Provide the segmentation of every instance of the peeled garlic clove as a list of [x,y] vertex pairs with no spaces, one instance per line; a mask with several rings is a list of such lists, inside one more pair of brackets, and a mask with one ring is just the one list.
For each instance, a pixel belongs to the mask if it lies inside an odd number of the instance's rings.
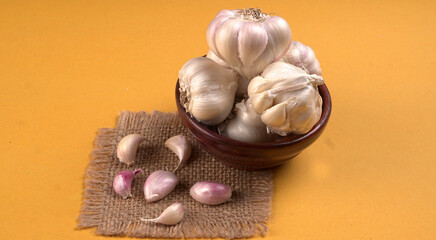
[[283,56],[282,61],[289,63],[309,72],[307,73],[321,75],[322,72],[320,66],[319,62],[316,57],[314,51],[310,47],[303,44],[297,41],[293,41],[287,53]]
[[165,146],[175,153],[178,157],[179,159],[179,163],[176,168],[173,172],[175,172],[179,167],[184,165],[189,158],[191,154],[191,145],[184,135],[177,135],[170,138],[165,142]]
[[232,109],[236,90],[238,85],[236,75],[232,70],[221,66],[211,59],[202,57],[198,57],[190,60],[185,64],[179,72],[180,96],[180,101],[186,110],[190,114],[199,121],[207,125],[215,125],[225,120],[230,113]]
[[128,165],[133,164],[136,157],[136,153],[139,145],[144,139],[145,138],[137,134],[131,134],[126,136],[118,143],[117,152],[117,157],[119,158],[120,162],[124,162]]
[[231,198],[232,192],[231,188],[227,185],[219,183],[211,182],[198,182],[192,186],[190,190],[190,194],[195,200],[204,204],[213,205],[217,205],[223,203],[227,201]]
[[177,202],[176,202],[165,209],[158,218],[152,219],[148,219],[142,218],[140,219],[141,221],[158,223],[166,225],[174,225],[179,223],[183,219],[184,215],[184,209],[181,203]]
[[145,182],[144,187],[144,193],[146,202],[154,202],[159,200],[163,198],[169,194],[175,188],[179,181],[176,175],[168,171],[158,170],[149,175],[149,176]]
[[125,199],[128,197],[131,197],[131,191],[130,193],[131,188],[131,184],[133,180],[137,173],[142,172],[141,168],[133,171],[129,170],[125,170],[119,173],[114,179],[113,183],[113,187],[116,193],[121,196]]

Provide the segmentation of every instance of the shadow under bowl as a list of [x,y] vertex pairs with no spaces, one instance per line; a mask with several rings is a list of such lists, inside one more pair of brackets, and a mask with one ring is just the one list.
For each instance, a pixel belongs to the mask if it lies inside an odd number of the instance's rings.
[[182,122],[188,129],[204,149],[211,154],[218,160],[229,166],[239,169],[246,170],[258,170],[270,168],[282,164],[296,156],[303,150],[313,143],[322,133],[326,126],[330,116],[332,107],[331,98],[328,90],[325,84],[318,86],[318,90],[323,101],[322,112],[320,119],[308,133],[299,135],[292,134],[282,137],[277,137],[274,141],[262,143],[249,143],[236,140],[218,134],[215,127],[207,126],[201,123],[184,110],[186,109],[181,105],[180,100],[179,81],[177,81],[175,94],[178,111]]

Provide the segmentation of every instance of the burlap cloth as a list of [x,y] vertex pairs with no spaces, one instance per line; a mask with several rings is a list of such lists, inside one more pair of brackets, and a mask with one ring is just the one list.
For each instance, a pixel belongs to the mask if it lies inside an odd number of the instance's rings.
[[[230,168],[215,159],[203,149],[199,145],[189,132],[181,123],[178,115],[169,113],[155,112],[148,114],[144,112],[122,112],[115,129],[104,128],[99,129],[91,159],[85,174],[85,187],[82,207],[78,222],[78,228],[97,227],[97,235],[115,236],[170,238],[246,238],[257,234],[264,235],[267,230],[266,223],[270,215],[272,191],[272,171],[246,171]],[[143,191],[143,186],[147,176],[154,171],[162,169],[171,171],[176,167],[178,160],[177,156],[164,146],[164,142],[170,137],[178,134],[183,134],[187,136],[192,145],[192,154],[187,164],[176,172],[180,181],[175,190],[162,200],[154,203],[145,203]],[[190,197],[189,190],[192,185],[200,181],[214,181],[228,184],[233,190],[232,200],[222,205],[213,206],[205,205],[197,202]],[[135,133],[145,136],[146,140],[139,147],[135,163],[129,167],[119,161],[116,156],[117,144],[124,136]],[[182,222],[174,226],[168,226],[152,223],[139,221],[140,217],[153,218],[158,217],[163,210],[174,202],[181,202],[185,209],[185,216]],[[123,170],[142,168],[144,173],[136,176],[132,184],[132,190],[133,198],[123,199],[115,193],[112,187],[113,177]]]

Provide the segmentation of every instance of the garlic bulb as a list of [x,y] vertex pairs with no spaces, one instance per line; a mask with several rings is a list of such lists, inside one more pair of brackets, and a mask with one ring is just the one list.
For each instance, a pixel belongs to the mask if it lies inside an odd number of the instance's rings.
[[216,56],[223,60],[241,74],[244,79],[251,79],[261,73],[267,65],[275,61],[279,60],[289,47],[291,43],[292,34],[288,24],[283,18],[276,16],[270,16],[264,13],[259,9],[249,8],[251,9],[224,10],[220,11],[208,26],[207,33],[207,41],[210,48]]
[[144,193],[146,202],[154,202],[159,200],[163,198],[169,194],[175,188],[179,181],[176,175],[170,172],[161,170],[158,170],[149,175],[144,185]]
[[191,154],[191,145],[184,135],[177,135],[170,138],[165,142],[165,146],[175,153],[178,157],[179,159],[179,163],[176,168],[173,172],[175,172],[179,167],[184,165],[189,158]]
[[[243,97],[247,96],[247,89],[249,82],[249,80],[248,80],[243,77],[237,72],[235,70],[235,74],[238,80],[238,86],[236,92],[236,97]],[[226,68],[232,69],[231,66],[218,57],[210,50],[209,51],[206,57],[211,59],[213,60],[220,65]]]
[[252,79],[248,87],[248,93],[252,101],[253,108],[261,117],[262,121],[267,125],[268,130],[283,136],[289,133],[303,134],[308,132],[318,121],[322,112],[322,99],[318,93],[317,86],[324,83],[323,78],[315,74],[309,75],[303,70],[293,65],[283,62],[277,62],[268,66],[264,71],[261,76]]
[[202,57],[198,57],[188,61],[179,72],[180,96],[180,101],[187,111],[199,121],[207,125],[214,125],[223,121],[230,113],[232,109],[234,100],[235,92],[237,88],[237,79],[233,71],[221,66],[211,59]]
[[232,190],[231,190],[230,186],[224,184],[212,182],[198,182],[192,186],[190,190],[190,194],[195,200],[204,204],[213,205],[217,205],[223,203],[227,201],[231,198],[232,194]]
[[267,133],[267,128],[265,124],[261,121],[261,116],[254,111],[251,103],[251,99],[243,100],[235,105],[236,112],[236,116],[228,121],[228,123],[221,127],[221,134],[227,137],[237,140],[245,142],[266,142],[272,139],[272,135]]
[[165,209],[158,218],[152,219],[148,219],[142,218],[140,219],[141,221],[150,222],[160,223],[166,225],[173,225],[177,224],[183,219],[184,215],[184,209],[181,203],[177,202],[176,202]]
[[314,51],[310,47],[305,45],[300,42],[296,41],[292,41],[290,48],[281,60],[287,63],[289,63],[305,70],[310,74],[314,74],[321,75],[322,72],[320,66],[319,62],[315,56]]
[[124,162],[128,165],[133,164],[136,157],[136,153],[139,145],[144,139],[144,137],[140,135],[136,134],[131,134],[126,136],[118,143],[117,150],[117,157],[119,158],[120,162]]
[[125,199],[132,196],[130,191],[131,189],[131,184],[133,180],[137,173],[142,172],[141,168],[133,171],[129,170],[125,170],[119,173],[114,179],[113,183],[113,187],[116,193],[121,196]]

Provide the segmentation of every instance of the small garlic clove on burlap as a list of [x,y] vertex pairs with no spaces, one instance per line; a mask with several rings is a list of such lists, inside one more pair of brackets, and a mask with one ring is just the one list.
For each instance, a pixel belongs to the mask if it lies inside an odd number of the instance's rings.
[[133,171],[129,170],[125,170],[121,172],[116,176],[115,177],[113,181],[113,187],[116,193],[121,196],[125,199],[132,196],[131,193],[131,184],[133,180],[137,173],[142,172],[141,168]]
[[[247,96],[247,89],[249,82],[249,80],[243,77],[235,70],[234,69],[235,72],[238,84],[238,86],[236,90],[236,97],[243,97]],[[232,67],[217,56],[210,50],[209,51],[206,57],[211,59],[213,60],[220,65],[226,68],[231,69],[232,69]]]
[[165,145],[168,148],[177,155],[179,159],[179,163],[173,172],[175,172],[177,169],[185,164],[191,155],[191,145],[185,136],[181,135],[176,135],[166,140]]
[[158,170],[148,176],[144,184],[144,193],[146,202],[154,202],[159,200],[163,198],[169,194],[175,188],[179,181],[176,175],[168,171]]
[[213,205],[217,205],[223,203],[227,201],[231,198],[232,194],[232,190],[231,190],[230,186],[223,184],[214,182],[210,182],[204,181],[206,182],[199,182],[193,185],[190,190],[190,195],[197,201],[204,204]]
[[210,23],[207,30],[207,41],[210,48],[216,56],[228,64],[238,72],[246,79],[251,79],[260,74],[267,65],[280,59],[290,46],[292,37],[291,31],[287,22],[283,18],[276,16],[270,16],[262,12],[262,10],[255,8],[248,9],[226,10],[220,11],[215,18]]
[[144,137],[140,135],[136,134],[131,134],[126,136],[118,143],[117,150],[117,157],[119,158],[120,162],[123,162],[129,165],[135,162],[136,154],[139,144],[144,140]]
[[220,126],[220,130],[222,135],[233,139],[245,142],[266,142],[272,139],[272,135],[267,133],[267,128],[265,124],[261,121],[261,116],[254,111],[251,103],[251,99],[243,100],[235,105],[235,117],[231,119],[226,123],[223,123],[223,126]]
[[141,221],[158,223],[166,225],[175,225],[182,221],[184,216],[184,209],[181,203],[177,202],[168,207],[162,212],[160,216],[154,219],[148,219],[142,218],[140,219]]
[[[318,121],[322,112],[322,100],[317,88],[318,85],[324,84],[323,78],[315,74],[310,75],[303,70],[293,65],[283,62],[276,62],[268,66],[264,71],[261,76],[252,79],[248,87],[248,94],[252,101],[253,108],[257,113],[262,115],[261,119],[267,126],[269,131],[284,136],[290,133],[301,134],[307,133]],[[270,106],[272,100],[273,104]]]
[[296,41],[292,41],[290,48],[281,60],[285,62],[296,66],[306,71],[310,74],[314,74],[321,75],[322,73],[319,62],[316,57],[314,51],[310,47],[305,45],[300,42]]
[[186,110],[190,114],[199,121],[207,125],[215,125],[225,120],[232,110],[235,94],[237,87],[237,79],[234,72],[230,69],[224,68],[211,59],[202,57],[198,57],[190,60],[185,64],[179,72],[180,96],[180,101]]

